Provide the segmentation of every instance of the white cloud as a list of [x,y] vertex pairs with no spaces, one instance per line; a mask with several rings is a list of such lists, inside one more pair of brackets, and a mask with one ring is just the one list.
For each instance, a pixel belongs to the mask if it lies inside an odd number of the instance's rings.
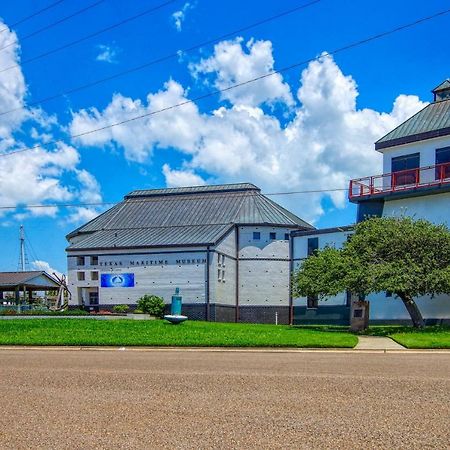
[[111,45],[107,45],[101,44],[96,46],[99,51],[98,55],[96,56],[96,60],[98,61],[110,63],[118,63],[117,59],[118,49]]
[[[48,149],[42,147],[29,151],[0,157],[0,205],[19,206],[29,204],[43,205],[48,202],[65,202],[73,199],[76,195],[80,197],[94,195],[98,202],[100,189],[91,175],[78,169],[80,162],[80,155],[74,147],[61,142]],[[20,48],[14,32],[7,30],[0,34],[0,48],[13,42],[15,43],[0,52],[0,67],[9,67],[18,64],[19,67],[0,73],[0,113],[15,109],[19,110],[6,114],[0,114],[0,154],[12,152],[19,149],[37,144],[44,144],[54,139],[52,131],[64,132],[55,115],[49,115],[40,108],[27,108],[25,102],[27,92],[24,78],[20,66]],[[26,208],[22,211],[2,210],[2,216],[11,213],[16,220],[22,220],[31,216],[45,216],[54,217],[58,211],[57,208]],[[30,127],[26,136],[32,140],[20,141],[15,135],[23,136],[25,125]],[[6,25],[0,22],[0,28],[4,29]]]
[[191,169],[181,170],[172,170],[168,164],[163,164],[163,173],[165,177],[166,183],[168,187],[198,186],[206,184],[204,179],[200,176],[194,173]]
[[[214,86],[219,90],[225,89],[232,85],[245,82],[249,80],[269,73],[274,70],[274,60],[272,52],[272,45],[270,41],[256,40],[251,39],[243,46],[243,38],[237,38],[231,41],[222,41],[214,46],[214,55],[195,64],[190,64],[190,70],[195,77],[207,74],[213,74]],[[276,74],[260,80],[256,83],[249,84],[221,93],[222,99],[226,99],[235,105],[242,104],[252,106],[256,106],[266,103],[272,104],[277,102],[281,102],[289,106],[293,106],[294,102],[289,85],[283,81],[281,74]]]
[[50,266],[50,264],[46,261],[40,260],[36,260],[31,263],[31,265],[33,270],[44,271],[50,275],[53,276],[53,274],[56,274],[60,279],[62,275],[62,273]]
[[[265,111],[260,107],[261,103],[282,99],[292,105],[290,90],[282,79],[275,80],[272,86],[258,82],[244,91],[227,94],[232,106],[223,106],[210,113],[200,113],[195,104],[190,104],[115,128],[81,138],[80,143],[100,146],[113,144],[123,147],[127,158],[143,162],[157,148],[175,148],[185,155],[181,168],[164,167],[163,171],[168,185],[197,184],[202,180],[195,171],[205,173],[218,182],[250,181],[258,185],[266,192],[297,190],[316,190],[346,188],[350,178],[381,172],[381,155],[374,151],[373,143],[379,138],[415,112],[425,106],[416,96],[398,95],[390,112],[379,112],[372,109],[358,109],[356,101],[358,94],[356,82],[351,76],[345,76],[331,57],[322,56],[319,60],[312,62],[302,72],[297,97],[298,106],[292,109],[292,118],[283,124],[274,113]],[[73,114],[72,133],[95,128],[149,111],[183,102],[187,99],[187,92],[176,81],[168,81],[163,90],[147,96],[147,104],[119,95],[114,96],[111,103],[101,112],[94,109]],[[240,42],[223,42],[225,50],[218,50],[222,44],[216,46],[214,61],[200,63],[198,74],[213,72],[219,84],[242,80],[245,75],[235,73],[240,57],[247,58]],[[323,213],[321,203],[325,193],[276,198],[306,220],[314,221]],[[250,55],[271,53],[271,46],[266,41],[260,44],[251,42],[249,46]],[[337,208],[346,205],[345,193],[340,191],[327,194]],[[250,78],[255,67],[244,60],[243,69]],[[237,55],[239,59],[216,57],[229,51]],[[268,66],[260,65],[269,71],[274,59]],[[261,45],[263,49],[255,50],[256,45]]]
[[182,29],[182,25],[186,17],[187,12],[191,9],[195,8],[194,7],[191,2],[186,2],[181,9],[173,13],[171,17],[175,27],[179,33]]

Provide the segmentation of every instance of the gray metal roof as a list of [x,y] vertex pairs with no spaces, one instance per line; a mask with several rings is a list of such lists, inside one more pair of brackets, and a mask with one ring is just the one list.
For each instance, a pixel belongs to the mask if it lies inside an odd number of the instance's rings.
[[436,101],[430,104],[376,142],[375,147],[377,150],[389,147],[447,135],[450,135],[450,99]]
[[260,193],[260,189],[249,183],[232,185],[207,186],[188,188],[174,188],[143,191],[134,191],[126,196],[122,202],[68,235],[68,239],[78,235],[77,242],[72,244],[69,249],[81,248],[150,247],[155,246],[178,245],[215,244],[231,225],[238,224],[278,225],[295,228],[312,229],[312,226]]
[[16,287],[26,286],[29,287],[39,287],[45,289],[53,289],[59,287],[59,283],[44,271],[24,271],[22,272],[0,272],[0,290],[5,288],[9,288],[13,289]]
[[442,83],[432,90],[433,93],[439,92],[445,90],[450,89],[450,79],[447,79],[442,82]]
[[68,247],[69,250],[103,249],[120,248],[166,247],[177,246],[213,245],[234,226],[230,224],[224,224],[222,225],[200,225],[171,227],[157,227],[133,229],[111,230],[101,230],[87,235],[87,237],[79,242],[73,244]]

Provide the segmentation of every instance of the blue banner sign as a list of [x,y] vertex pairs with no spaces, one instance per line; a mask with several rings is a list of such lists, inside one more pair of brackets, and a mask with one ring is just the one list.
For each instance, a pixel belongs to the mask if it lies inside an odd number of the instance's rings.
[[118,288],[135,287],[134,278],[134,273],[109,273],[107,274],[101,274],[101,287],[120,287]]

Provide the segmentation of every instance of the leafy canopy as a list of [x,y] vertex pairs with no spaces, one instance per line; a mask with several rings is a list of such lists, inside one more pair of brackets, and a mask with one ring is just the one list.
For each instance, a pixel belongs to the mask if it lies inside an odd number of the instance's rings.
[[417,220],[407,217],[370,218],[356,225],[354,233],[341,249],[328,247],[309,257],[294,275],[293,289],[295,295],[302,296],[316,295],[320,297],[335,295],[345,290],[365,295],[371,292],[390,291],[405,299],[428,294],[450,293],[450,231],[443,225],[435,225],[425,220]]

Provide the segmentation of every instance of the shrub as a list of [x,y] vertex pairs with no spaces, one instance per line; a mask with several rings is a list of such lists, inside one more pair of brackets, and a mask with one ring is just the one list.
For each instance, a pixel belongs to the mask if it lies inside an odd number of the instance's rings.
[[17,313],[18,312],[14,309],[5,309],[0,311],[0,315],[8,316],[12,315],[16,315]]
[[145,314],[143,313],[145,312],[140,309],[136,309],[132,312],[135,314]]
[[116,313],[125,313],[129,310],[129,306],[124,304],[119,304],[121,305],[116,305],[113,307],[113,311]]
[[141,310],[145,313],[159,317],[163,316],[165,308],[164,300],[160,297],[153,295],[148,295],[146,294],[138,300],[137,306],[139,310]]

